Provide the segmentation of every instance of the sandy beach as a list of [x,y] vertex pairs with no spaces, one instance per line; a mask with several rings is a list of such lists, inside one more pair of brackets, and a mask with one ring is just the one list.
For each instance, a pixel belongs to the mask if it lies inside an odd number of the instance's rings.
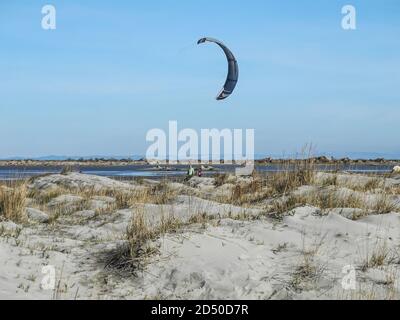
[[[0,299],[280,299],[398,299],[400,295],[400,175],[373,176],[356,174],[318,172],[306,167],[299,167],[296,171],[240,177],[228,174],[217,174],[211,177],[194,177],[188,181],[180,183],[163,180],[118,181],[110,178],[72,172],[48,175],[9,185],[3,183],[0,190],[0,270]],[[49,265],[55,272],[55,288],[46,288],[46,269]],[[355,275],[354,283],[347,281],[350,275]]]

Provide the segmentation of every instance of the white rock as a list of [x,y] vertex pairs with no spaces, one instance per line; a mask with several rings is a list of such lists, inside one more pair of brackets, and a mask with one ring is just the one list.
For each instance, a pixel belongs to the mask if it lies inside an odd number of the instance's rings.
[[101,209],[106,209],[108,208],[110,204],[108,202],[99,200],[91,200],[90,199],[89,204],[90,209],[94,210]]
[[92,218],[96,216],[96,214],[94,210],[81,210],[83,211],[79,211],[75,213],[75,215],[80,217],[88,219]]
[[205,188],[210,187],[214,188],[214,179],[212,178],[203,177],[199,177],[193,176],[189,181],[189,185],[194,188]]
[[11,232],[15,232],[20,226],[15,223],[11,221],[1,221],[0,224],[0,230]]
[[49,216],[45,213],[37,209],[31,208],[26,208],[26,213],[28,217],[29,220],[36,222],[43,223],[47,223],[49,220]]
[[51,207],[68,204],[75,204],[79,203],[84,200],[83,199],[82,197],[73,195],[68,195],[62,195],[55,198],[51,200],[48,204],[49,207]]

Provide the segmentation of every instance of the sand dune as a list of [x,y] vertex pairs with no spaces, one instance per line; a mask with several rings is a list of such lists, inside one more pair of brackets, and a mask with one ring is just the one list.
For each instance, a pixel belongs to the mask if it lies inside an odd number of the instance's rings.
[[[284,194],[274,194],[267,182],[247,191],[249,185],[254,186],[254,178],[229,177],[219,185],[213,178],[195,178],[187,184],[145,181],[141,184],[124,182],[76,173],[64,175],[53,175],[37,178],[27,186],[26,216],[24,221],[14,222],[4,219],[0,220],[0,298],[5,299],[240,299],[398,299],[400,295],[400,240],[399,177],[381,178],[356,175],[316,173],[313,183],[306,186],[297,186]],[[45,266],[54,266],[56,274],[55,289],[49,289],[42,285],[46,279]],[[355,270],[355,288],[350,289],[342,283],[346,278],[345,270]],[[132,247],[132,238],[141,243],[135,260],[126,255],[126,248]],[[138,235],[138,221],[148,233],[148,238]],[[335,208],[334,204],[347,205]]]

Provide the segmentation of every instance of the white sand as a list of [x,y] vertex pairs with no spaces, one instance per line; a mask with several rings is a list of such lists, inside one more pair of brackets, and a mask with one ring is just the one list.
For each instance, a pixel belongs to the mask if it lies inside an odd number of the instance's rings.
[[[352,299],[396,299],[400,298],[400,214],[396,212],[382,215],[369,215],[357,221],[348,219],[355,209],[336,208],[321,216],[321,209],[310,206],[298,207],[279,220],[268,217],[260,207],[244,208],[202,199],[196,196],[180,195],[172,203],[164,205],[144,204],[132,209],[126,209],[97,215],[94,209],[75,212],[62,216],[55,224],[40,223],[41,213],[35,212],[37,220],[21,226],[8,221],[0,222],[0,299],[143,299],[148,298],[191,299]],[[101,257],[107,252],[114,250],[125,241],[126,230],[133,214],[137,214],[139,209],[153,224],[157,224],[166,213],[187,222],[191,216],[202,213],[218,217],[204,227],[200,224],[185,226],[181,232],[166,235],[155,241],[154,245],[159,247],[159,254],[152,256],[144,270],[132,275],[113,273],[104,267]],[[58,186],[80,186],[132,188],[132,184],[74,173],[66,175],[56,175],[40,178],[33,183],[32,188],[44,189]],[[42,289],[40,285],[43,278],[42,267],[49,265],[55,266],[58,287],[56,298],[53,290]],[[356,290],[344,290],[342,286],[343,268],[350,265],[356,269]],[[207,194],[214,189],[213,182],[207,178],[197,179],[191,183],[192,191]],[[388,253],[383,265],[362,268],[374,253]],[[339,179],[360,183],[369,177],[342,174]],[[65,195],[52,200],[73,205],[78,199],[71,195]],[[98,197],[91,200],[95,202],[94,207],[113,202],[114,198]],[[385,184],[399,185],[400,179],[386,179]],[[337,192],[359,192],[341,186]],[[249,220],[232,220],[235,215],[246,216]],[[297,192],[309,192],[313,187],[302,187]],[[176,183],[174,188],[189,188]],[[370,193],[368,201],[373,201],[374,194]],[[306,265],[310,271],[303,273]]]

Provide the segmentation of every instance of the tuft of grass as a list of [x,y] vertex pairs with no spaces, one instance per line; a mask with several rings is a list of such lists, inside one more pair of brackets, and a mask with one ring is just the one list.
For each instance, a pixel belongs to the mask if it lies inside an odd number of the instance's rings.
[[320,208],[323,211],[336,208],[362,208],[364,204],[363,198],[355,194],[343,195],[337,194],[335,189],[330,189],[326,190],[319,190],[304,194],[299,195],[297,194],[290,194],[290,195],[272,202],[272,207],[270,211],[275,217],[280,217],[284,214],[289,212],[297,207],[309,205]]
[[126,236],[127,241],[121,246],[111,252],[106,260],[106,267],[121,272],[127,272],[135,274],[139,270],[143,270],[148,263],[151,257],[159,252],[156,240],[166,234],[177,233],[185,227],[195,224],[201,224],[204,229],[209,222],[216,221],[217,216],[208,215],[204,212],[196,212],[186,220],[182,220],[169,213],[162,213],[159,219],[153,220],[149,219],[145,214],[144,206],[140,205],[135,207],[130,224],[127,229]]
[[156,233],[146,219],[142,211],[137,210],[133,215],[129,226],[128,226],[126,234],[127,242],[120,246],[110,252],[108,257],[106,257],[106,268],[123,272],[131,272],[136,273],[137,270],[143,269],[146,263],[147,258],[159,251],[150,243],[155,239]]
[[318,270],[317,266],[315,265],[312,257],[308,255],[305,255],[301,263],[297,266],[292,278],[290,285],[296,290],[302,290],[302,284],[306,282],[314,281],[316,280],[319,273]]
[[133,214],[130,224],[127,229],[126,236],[128,242],[121,246],[111,254],[106,263],[106,267],[122,271],[126,271],[136,273],[137,270],[142,270],[147,264],[150,257],[158,253],[158,248],[154,245],[154,241],[161,236],[167,233],[177,232],[183,225],[183,222],[171,215],[163,215],[158,223],[155,224],[150,222],[146,217],[143,210],[138,207]]
[[337,194],[335,190],[329,190],[324,192],[317,192],[312,196],[307,199],[307,202],[324,210],[336,208],[359,208],[363,207],[364,203],[363,198],[353,193],[346,195]]
[[390,193],[394,195],[400,195],[400,186],[396,186],[389,188]]
[[226,183],[226,182],[228,178],[228,174],[224,173],[219,173],[214,175],[214,186],[217,187],[221,186]]
[[159,184],[154,186],[148,187],[138,190],[126,190],[116,189],[111,191],[106,195],[116,198],[116,207],[119,209],[131,208],[134,204],[143,203],[166,204],[176,197],[177,193],[169,187],[167,183],[163,182]]
[[269,186],[272,188],[274,194],[279,195],[283,195],[288,193],[303,185],[310,185],[314,183],[315,177],[315,167],[313,159],[308,159],[299,160],[291,161],[287,161],[280,170],[279,172],[272,174],[267,184]]
[[154,239],[157,234],[155,230],[151,228],[149,224],[146,220],[143,212],[136,212],[133,216],[130,224],[127,231],[127,238],[130,245],[130,252],[131,258],[135,260],[140,257],[145,253],[147,253],[150,251],[148,245],[149,241]]
[[77,169],[70,165],[65,165],[67,166],[63,166],[63,167],[60,174],[65,175],[67,175],[69,173],[76,172],[77,170]]
[[32,189],[28,191],[28,197],[33,199],[40,205],[46,204],[53,199],[61,195],[69,194],[82,197],[86,201],[90,200],[94,197],[99,196],[105,196],[114,198],[116,202],[112,209],[122,209],[131,208],[134,204],[143,203],[166,204],[176,197],[177,193],[169,187],[168,183],[162,181],[160,184],[153,186],[142,187],[135,189],[108,188],[98,189],[94,187],[73,188],[57,187],[44,191],[40,191]]
[[[289,195],[292,191],[301,186],[306,185],[312,185],[315,180],[315,167],[313,158],[304,158],[306,159],[292,160],[287,160],[281,167],[278,172],[266,175],[261,175],[254,172],[251,176],[250,182],[246,182],[240,181],[235,184],[230,195],[218,200],[232,204],[239,205],[253,204],[267,199],[265,198]],[[214,185],[217,187],[226,183],[228,179],[228,174],[218,174],[214,176]],[[279,208],[275,211],[281,212],[284,210],[284,206]],[[280,206],[281,203],[275,202],[275,206]]]
[[274,218],[279,219],[283,218],[284,214],[289,212],[291,211],[297,207],[303,205],[303,203],[299,203],[298,201],[298,197],[297,197],[293,195],[290,195],[284,199],[279,199],[275,200],[272,202],[272,206],[270,210],[270,215]]
[[399,210],[399,206],[395,203],[392,200],[390,196],[385,193],[380,195],[378,199],[371,209],[377,213],[375,214],[385,214],[397,211]]
[[319,264],[316,260],[316,256],[323,244],[325,237],[324,235],[320,240],[320,241],[313,244],[313,246],[308,249],[305,248],[305,238],[303,238],[303,248],[301,252],[301,258],[299,263],[296,268],[291,280],[290,284],[293,289],[297,291],[301,291],[304,289],[304,285],[317,282],[320,278],[325,270],[325,266]]
[[384,266],[389,260],[390,256],[390,252],[388,248],[386,243],[381,244],[377,243],[374,248],[372,253],[371,256],[369,252],[368,251],[365,260],[362,264],[360,269],[364,272],[371,268],[376,268]]
[[363,191],[369,191],[374,190],[380,188],[382,188],[383,184],[384,184],[382,179],[375,177],[376,178],[372,178],[368,181],[367,181],[363,187]]
[[213,219],[215,219],[215,217],[212,217],[208,215],[204,212],[205,213],[199,213],[189,218],[189,224],[201,224],[203,229],[207,228],[206,227],[206,224]]
[[11,188],[6,188],[0,187],[0,217],[4,217],[4,218],[18,223],[26,220],[25,203],[26,203],[27,191],[26,183],[22,183]]
[[142,202],[146,202],[147,197],[148,195],[146,191],[138,191],[132,192],[125,190],[116,189],[109,192],[108,196],[111,196],[115,198],[116,202],[116,207],[119,209],[124,209],[129,208],[135,203]]
[[167,182],[163,180],[161,183],[150,188],[148,191],[150,198],[150,202],[154,203],[155,204],[167,204],[177,196],[177,192],[173,190]]
[[336,174],[331,174],[323,180],[322,181],[321,183],[322,187],[335,186],[339,185],[338,184],[338,175]]
[[64,194],[68,194],[72,193],[68,190],[60,187],[55,187],[57,188],[52,188],[48,190],[44,191],[40,191],[35,189],[32,189],[28,190],[27,197],[31,198],[35,200],[37,204],[42,205],[46,204],[52,200],[53,199]]
[[231,193],[226,202],[237,205],[241,205],[254,203],[263,200],[271,195],[271,192],[269,188],[264,188],[265,184],[264,180],[254,175],[249,183],[237,183],[234,187]]

